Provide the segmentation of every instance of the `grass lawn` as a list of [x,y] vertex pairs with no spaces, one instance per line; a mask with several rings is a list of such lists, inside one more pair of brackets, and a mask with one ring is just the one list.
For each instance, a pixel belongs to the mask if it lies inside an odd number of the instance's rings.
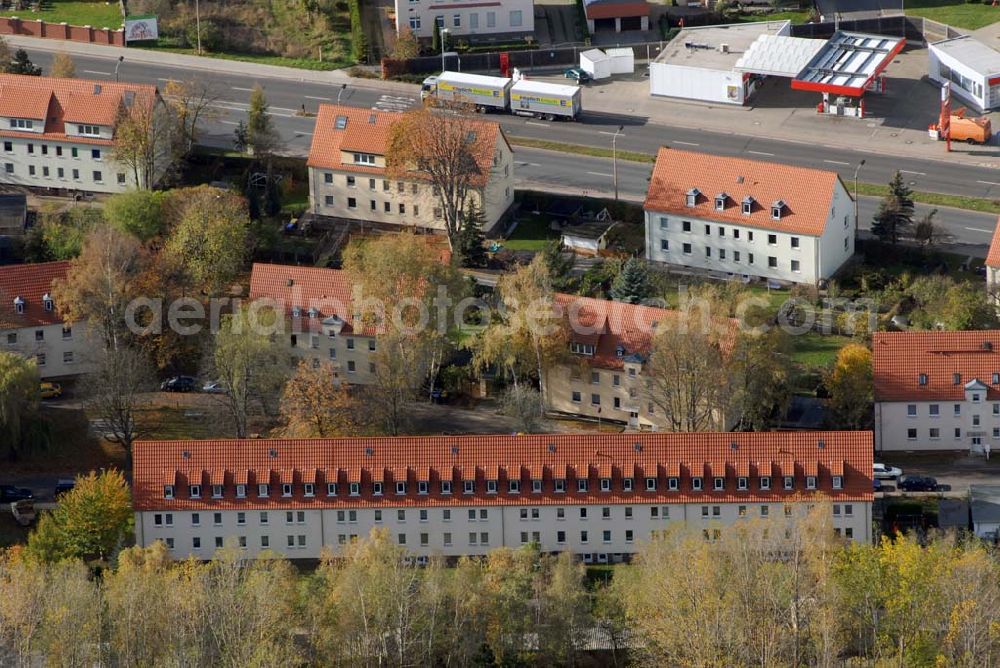
[[[321,61],[309,58],[289,58],[281,56],[272,55],[237,53],[202,52],[201,56],[205,57],[223,59],[294,68],[312,70],[326,71],[338,69],[348,66],[351,62],[344,60],[325,60]],[[173,46],[149,45],[135,47],[191,55],[197,55],[196,50],[192,48],[185,48]]]
[[810,18],[810,12],[806,10],[790,10],[766,14],[756,13],[741,14],[737,20],[738,23],[771,21],[789,21],[793,24],[803,24],[808,22]]
[[504,250],[523,251],[533,251],[538,252],[543,250],[545,246],[550,240],[559,238],[559,233],[550,228],[550,222],[548,218],[543,216],[533,216],[529,215],[519,219],[518,225],[510,237],[502,243]]
[[791,356],[793,361],[801,366],[814,369],[828,367],[833,363],[840,348],[854,341],[851,337],[836,335],[822,335],[815,332],[810,332],[805,334],[791,337],[793,351]]
[[221,412],[222,404],[214,405],[206,403],[200,406],[169,406],[161,405],[151,406],[139,411],[137,420],[146,434],[145,438],[170,440],[223,438],[231,436],[231,424]]
[[912,0],[904,3],[905,13],[911,16],[919,16],[950,25],[954,27],[974,30],[991,24],[1000,20],[1000,7],[994,7],[987,4],[962,2],[961,0]]
[[95,28],[106,28],[116,29],[120,28],[123,22],[119,4],[115,2],[89,2],[52,0],[50,9],[35,11],[29,9],[19,10],[6,10],[0,11],[0,16],[16,16],[24,20],[31,20],[40,19],[52,23],[58,23],[65,22],[72,25],[89,25]]

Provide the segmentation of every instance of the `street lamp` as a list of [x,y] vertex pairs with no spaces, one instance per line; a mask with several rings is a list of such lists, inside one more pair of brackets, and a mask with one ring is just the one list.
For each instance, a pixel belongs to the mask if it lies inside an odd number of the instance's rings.
[[119,56],[115,66],[115,78],[117,83],[119,80],[119,69],[121,65],[124,60],[124,56]]
[[616,202],[619,198],[617,165],[616,148],[616,139],[623,130],[623,125],[620,125],[614,134],[612,139],[613,163],[614,198]]
[[446,46],[447,36],[450,31],[446,28],[441,28],[439,32],[441,44],[441,52],[442,74],[445,70],[445,60]]
[[858,179],[860,170],[865,164],[867,160],[861,159],[854,172],[854,207],[855,229],[855,249],[856,251],[859,231],[859,211],[858,188]]
[[200,25],[200,0],[195,0],[196,8],[196,18],[197,52],[198,56],[202,54],[201,40]]

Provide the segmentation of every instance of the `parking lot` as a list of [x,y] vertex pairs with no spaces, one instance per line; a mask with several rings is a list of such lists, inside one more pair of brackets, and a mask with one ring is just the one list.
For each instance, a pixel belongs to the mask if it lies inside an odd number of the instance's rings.
[[[954,452],[920,453],[894,453],[876,454],[875,461],[901,468],[904,475],[920,475],[934,477],[941,486],[944,493],[949,496],[966,496],[971,484],[1000,484],[1000,455],[995,455],[988,461],[982,456],[971,456],[966,452]],[[893,481],[883,481],[883,492],[890,494],[896,493],[896,487]]]

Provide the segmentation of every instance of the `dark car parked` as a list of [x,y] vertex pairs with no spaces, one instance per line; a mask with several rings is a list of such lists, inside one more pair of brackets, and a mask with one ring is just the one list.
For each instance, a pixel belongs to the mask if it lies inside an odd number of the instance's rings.
[[75,486],[75,479],[59,479],[55,485],[54,496],[57,497],[66,492],[72,490]]
[[33,498],[33,494],[30,489],[17,487],[10,485],[0,485],[0,502],[6,503],[19,501]]
[[160,386],[161,391],[174,392],[190,392],[194,390],[196,386],[196,379],[189,376],[175,376],[163,381]]
[[935,478],[927,476],[907,476],[898,482],[898,489],[905,491],[927,491],[932,492],[937,490],[938,484]]

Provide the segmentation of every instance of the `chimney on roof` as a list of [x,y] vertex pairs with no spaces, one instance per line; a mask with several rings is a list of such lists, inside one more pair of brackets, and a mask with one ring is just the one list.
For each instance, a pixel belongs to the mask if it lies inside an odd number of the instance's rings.
[[737,176],[736,181],[738,184],[742,184],[744,182],[744,178],[741,174],[740,176]]
[[101,84],[94,83],[94,95],[100,95],[102,91],[102,87]]

